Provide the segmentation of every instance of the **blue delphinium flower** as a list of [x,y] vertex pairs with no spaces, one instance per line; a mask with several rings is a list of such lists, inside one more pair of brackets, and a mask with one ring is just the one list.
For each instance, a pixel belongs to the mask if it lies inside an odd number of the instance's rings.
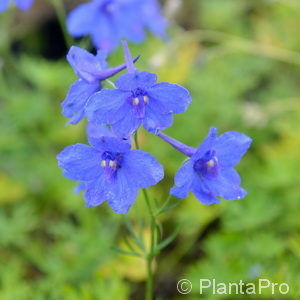
[[163,133],[159,132],[158,135],[178,150],[190,157],[178,171],[175,177],[175,186],[171,190],[171,194],[180,198],[184,198],[188,196],[189,191],[192,191],[198,200],[207,205],[221,202],[217,197],[222,197],[226,200],[235,200],[243,198],[247,193],[240,185],[240,177],[233,167],[237,164],[248,149],[252,141],[249,137],[241,133],[230,131],[223,134],[218,137],[216,128],[211,127],[208,135],[197,149],[185,145],[168,136]]
[[182,113],[187,109],[191,100],[190,94],[186,89],[179,85],[165,82],[157,83],[157,75],[147,72],[141,72],[135,69],[126,43],[123,43],[128,73],[119,77],[115,83],[117,89],[103,89],[92,96],[86,108],[86,114],[89,120],[94,121],[98,123],[109,124],[115,133],[121,137],[125,137],[133,133],[138,129],[140,125],[151,132],[155,132],[159,130],[168,128],[173,122],[173,113]]
[[[34,1],[35,0],[14,0],[16,6],[20,9],[25,11],[29,9]],[[10,2],[10,0],[0,0],[0,13],[8,9]]]
[[108,137],[104,136],[99,138],[89,138],[90,146],[79,144],[69,146],[64,149],[57,157],[60,168],[64,169],[63,175],[72,180],[76,180],[81,182],[79,189],[85,190],[85,199],[87,207],[99,205],[106,201],[116,213],[127,213],[132,204],[134,203],[139,189],[148,187],[157,183],[163,178],[163,169],[156,159],[149,154],[139,150],[131,150],[131,144],[114,137]]
[[125,64],[111,68],[107,68],[106,58],[107,56],[106,52],[99,51],[94,55],[85,50],[75,46],[72,46],[67,55],[67,60],[74,70],[79,79],[72,84],[65,99],[62,103],[63,110],[61,114],[71,119],[68,123],[71,124],[77,124],[84,116],[84,108],[91,95],[98,91],[102,88],[101,81],[113,76],[119,72],[126,68]]
[[80,5],[69,13],[67,20],[67,28],[69,33],[74,37],[81,37],[87,35],[91,35],[93,43],[97,49],[102,49],[107,51],[111,51],[115,49],[119,43],[120,39],[124,38],[136,43],[142,42],[145,38],[144,28],[150,29],[153,33],[162,37],[165,35],[165,31],[166,23],[165,19],[161,17],[159,4],[157,0],[94,0],[90,2]]

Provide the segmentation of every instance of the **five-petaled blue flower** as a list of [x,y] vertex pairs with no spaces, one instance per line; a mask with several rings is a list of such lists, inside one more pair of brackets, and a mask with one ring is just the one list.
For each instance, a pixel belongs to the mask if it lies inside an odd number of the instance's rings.
[[77,124],[84,116],[84,109],[86,104],[91,96],[102,88],[101,81],[113,76],[119,72],[126,68],[125,64],[111,68],[107,68],[106,58],[108,54],[99,50],[95,56],[87,51],[76,46],[72,46],[67,55],[67,60],[74,70],[79,79],[72,84],[65,99],[62,103],[63,110],[61,114],[71,119],[68,123],[71,124]]
[[[25,11],[29,9],[31,6],[34,0],[13,0],[15,1],[15,5],[20,9]],[[2,12],[8,9],[10,1],[11,0],[0,0],[0,12]]]
[[173,113],[182,113],[187,109],[191,101],[190,95],[187,89],[179,85],[165,82],[157,83],[157,75],[147,72],[141,72],[135,69],[126,41],[123,44],[128,73],[120,76],[115,83],[116,89],[103,89],[92,96],[86,108],[86,114],[89,120],[101,124],[109,124],[116,135],[120,137],[126,137],[134,133],[141,125],[150,132],[156,132],[159,130],[165,129],[171,126],[173,122]]
[[160,6],[157,0],[94,0],[91,2],[80,5],[69,13],[67,20],[67,28],[70,34],[74,37],[81,37],[87,35],[91,35],[93,43],[97,49],[102,49],[108,51],[112,51],[118,46],[120,39],[124,38],[135,43],[141,43],[145,38],[144,28],[148,28],[155,34],[164,38],[165,33],[166,21],[160,14]]
[[159,182],[163,177],[163,169],[156,159],[149,154],[139,150],[131,150],[131,145],[117,138],[104,136],[99,138],[89,138],[90,146],[80,144],[72,145],[65,148],[57,157],[59,163],[59,167],[64,169],[63,175],[72,180],[76,180],[81,182],[80,189],[85,189],[85,199],[87,207],[101,205],[105,200],[116,213],[127,213],[133,202],[134,204],[139,188],[146,188]]
[[222,197],[226,200],[235,200],[243,198],[247,193],[240,185],[240,177],[233,167],[237,164],[248,149],[252,141],[249,137],[241,133],[230,131],[223,134],[218,137],[216,128],[212,127],[206,138],[197,149],[184,145],[162,133],[158,133],[159,136],[176,148],[190,157],[177,172],[175,178],[175,186],[171,190],[171,194],[180,198],[184,198],[188,196],[189,191],[192,191],[199,201],[207,205],[221,202],[217,197]]
[[94,120],[100,123],[109,124],[117,135],[121,137],[125,137],[133,133],[142,125],[146,129],[152,132],[159,130],[165,129],[171,126],[173,122],[173,113],[180,113],[185,112],[191,100],[191,98],[188,91],[180,85],[164,82],[156,84],[157,76],[151,73],[135,71],[134,73],[130,73],[120,76],[115,83],[117,89],[103,89],[92,96],[86,108],[86,114],[89,120]]

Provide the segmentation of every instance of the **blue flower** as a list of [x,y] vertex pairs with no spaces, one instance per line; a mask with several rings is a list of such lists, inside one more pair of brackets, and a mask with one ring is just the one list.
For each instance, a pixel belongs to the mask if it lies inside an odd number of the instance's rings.
[[130,144],[114,137],[103,137],[99,138],[90,138],[91,146],[80,144],[72,145],[67,147],[57,156],[59,167],[64,169],[63,175],[72,180],[76,180],[81,182],[79,189],[85,189],[85,199],[87,207],[99,205],[106,201],[116,213],[127,213],[133,202],[134,204],[139,188],[146,188],[159,182],[163,177],[163,168],[154,157],[140,150],[131,150]]
[[177,149],[190,157],[178,171],[175,177],[175,186],[171,190],[171,194],[180,198],[184,198],[188,196],[189,191],[192,191],[198,200],[207,205],[221,202],[217,197],[222,197],[226,200],[235,200],[243,198],[247,193],[240,185],[240,177],[233,167],[238,164],[241,158],[247,151],[252,141],[249,137],[241,133],[230,131],[225,133],[218,137],[216,128],[212,127],[209,132],[206,138],[197,149],[186,146],[171,138],[162,133],[158,133],[159,136]]
[[93,43],[97,49],[102,49],[108,51],[112,51],[118,46],[120,39],[124,38],[136,43],[142,42],[145,38],[144,28],[148,28],[155,34],[161,37],[165,37],[166,20],[160,16],[160,6],[157,0],[94,0],[94,1],[80,5],[69,13],[67,20],[67,28],[70,34],[74,37],[81,37],[87,35],[91,35]]
[[96,55],[94,55],[85,50],[75,46],[72,46],[67,55],[67,60],[74,70],[79,79],[72,84],[62,105],[63,109],[62,114],[66,117],[71,119],[67,124],[77,124],[84,116],[84,109],[86,104],[91,96],[102,88],[101,81],[113,76],[127,67],[124,64],[113,68],[107,68],[106,58],[107,54],[99,50]]
[[158,130],[165,129],[172,125],[173,121],[173,113],[182,113],[187,109],[191,100],[190,94],[186,89],[179,85],[165,82],[157,83],[157,75],[147,72],[140,72],[135,69],[126,43],[122,46],[124,46],[126,62],[128,73],[119,77],[115,84],[117,89],[103,89],[92,96],[86,108],[86,114],[89,120],[102,124],[109,124],[114,132],[121,137],[126,137],[135,132],[142,124],[149,132],[157,132]]
[[[30,9],[31,6],[34,0],[15,0],[15,5],[20,9],[25,11],[29,9]],[[0,13],[3,12],[8,9],[10,1],[11,0],[1,0],[0,3]]]

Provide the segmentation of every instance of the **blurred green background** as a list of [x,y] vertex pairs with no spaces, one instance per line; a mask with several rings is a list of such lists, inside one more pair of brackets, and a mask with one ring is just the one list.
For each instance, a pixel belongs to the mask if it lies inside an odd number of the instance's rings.
[[[166,236],[181,225],[179,235],[160,255],[156,262],[155,299],[300,299],[300,175],[300,2],[296,0],[171,0],[163,2],[165,12],[170,20],[170,41],[164,42],[150,36],[142,45],[130,45],[134,55],[143,55],[137,64],[138,69],[158,73],[159,80],[182,84],[190,90],[193,101],[187,113],[176,115],[174,125],[165,132],[192,146],[197,146],[206,135],[210,126],[218,126],[220,133],[230,130],[242,131],[253,138],[253,145],[237,168],[242,177],[242,182],[249,194],[241,201],[223,201],[221,205],[203,206],[192,196],[181,201],[176,209],[160,217]],[[75,183],[63,178],[54,157],[67,145],[86,141],[85,124],[65,127],[66,120],[61,114],[60,103],[64,98],[69,87],[76,77],[65,59],[67,51],[54,11],[48,2],[41,0],[35,3],[31,11],[23,13],[13,8],[0,16],[0,300],[42,300],[143,299],[145,272],[145,265],[141,259],[121,255],[112,250],[115,245],[122,246],[124,235],[127,235],[122,216],[112,212],[106,204],[96,208],[85,208],[83,195],[72,194]],[[199,278],[215,278],[217,282],[258,282],[259,277],[290,285],[289,295],[271,295],[270,290],[258,296],[214,296],[211,292],[199,296]],[[159,185],[150,190],[159,202],[164,200],[173,182],[173,176],[185,157],[143,130],[141,137],[142,148],[157,157],[165,167],[166,177]],[[129,214],[130,221],[147,237],[149,233],[147,223],[140,225],[147,217],[143,200],[140,195]],[[177,281],[185,277],[193,282],[194,290],[188,295],[180,295],[176,288]],[[123,63],[122,53],[120,49],[109,58],[110,65]],[[66,1],[67,12],[81,1]],[[80,45],[88,45],[86,38]]]

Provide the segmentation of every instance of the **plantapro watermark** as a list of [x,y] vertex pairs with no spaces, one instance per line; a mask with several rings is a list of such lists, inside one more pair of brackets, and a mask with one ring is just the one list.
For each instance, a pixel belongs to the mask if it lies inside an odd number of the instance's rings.
[[215,279],[200,279],[200,295],[207,289],[212,289],[213,294],[221,294],[234,295],[232,294],[240,295],[244,294],[248,295],[255,294],[262,294],[265,289],[271,291],[272,295],[276,294],[280,294],[284,295],[288,294],[290,288],[287,283],[274,283],[267,279],[259,279],[257,284],[251,283],[246,283],[241,280],[237,283],[217,283]]
[[[257,283],[246,283],[241,280],[238,282],[232,282],[226,283],[218,282],[214,279],[200,279],[199,284],[199,290],[200,294],[209,293],[216,295],[260,295],[266,292],[270,293],[273,295],[288,295],[290,288],[287,283],[280,283],[272,282],[267,279],[258,279]],[[177,285],[177,289],[179,293],[183,294],[187,294],[191,292],[193,288],[192,283],[187,279],[183,279],[178,281]]]

